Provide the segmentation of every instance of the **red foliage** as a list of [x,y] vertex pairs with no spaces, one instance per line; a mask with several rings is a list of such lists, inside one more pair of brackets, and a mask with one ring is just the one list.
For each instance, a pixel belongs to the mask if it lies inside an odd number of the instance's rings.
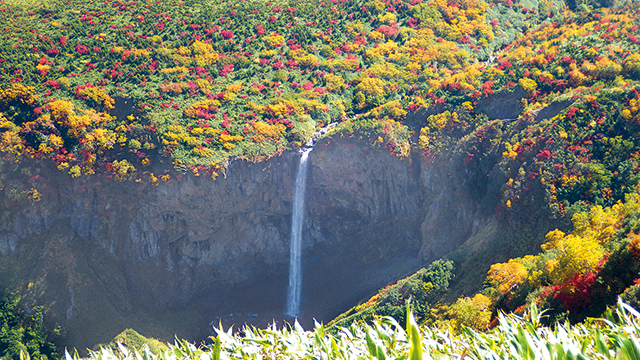
[[49,85],[55,88],[55,89],[59,89],[60,87],[60,83],[58,81],[52,80],[48,80],[44,83],[47,85]]
[[385,35],[385,37],[390,38],[394,38],[398,33],[398,26],[390,26],[384,25],[374,29],[377,31]]
[[[89,50],[87,46],[83,45],[77,45],[75,49],[78,53],[83,54],[88,54],[89,52]],[[62,42],[62,39],[61,40]]]
[[578,274],[561,285],[556,285],[554,288],[555,291],[554,298],[559,300],[566,309],[570,311],[578,309],[585,309],[589,307],[591,303],[591,298],[592,288],[595,282],[597,276],[594,272],[589,272],[583,275]]
[[219,75],[225,77],[227,77],[229,73],[233,71],[234,67],[234,65],[232,64],[226,64],[222,67],[224,68],[220,70]]
[[551,158],[552,154],[548,149],[546,149],[541,151],[537,154],[537,157],[542,160],[547,160]]
[[486,81],[486,82],[482,84],[483,91],[485,95],[486,96],[487,96],[494,93],[494,92],[491,87],[495,85],[495,81],[491,80],[490,81]]
[[568,111],[565,117],[572,118],[579,109],[575,107],[569,107]]

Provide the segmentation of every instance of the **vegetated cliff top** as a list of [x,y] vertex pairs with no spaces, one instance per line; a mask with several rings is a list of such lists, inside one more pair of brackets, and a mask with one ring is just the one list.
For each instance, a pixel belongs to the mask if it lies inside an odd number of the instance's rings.
[[[171,161],[176,171],[215,176],[234,158],[261,160],[303,144],[318,127],[331,123],[341,123],[334,131],[361,131],[371,135],[372,143],[388,147],[394,154],[407,155],[411,142],[432,158],[455,150],[468,152],[464,163],[480,163],[488,148],[504,153],[505,170],[514,181],[506,184],[504,205],[507,209],[524,198],[531,181],[543,181],[559,212],[579,201],[612,203],[633,188],[635,142],[637,111],[635,90],[640,73],[637,6],[631,4],[569,3],[546,1],[501,2],[465,1],[335,1],[271,2],[230,1],[216,4],[185,1],[134,2],[81,0],[42,4],[4,1],[0,7],[4,35],[0,45],[0,66],[5,75],[0,79],[1,149],[5,159],[25,157],[47,158],[74,178],[99,173],[155,184],[170,177],[158,177]],[[521,98],[520,107],[498,101],[512,90],[511,97]]]
[[0,56],[2,99],[3,153],[48,158],[75,177],[104,171],[120,178],[135,178],[135,170],[149,165],[159,154],[173,158],[176,169],[213,173],[231,158],[266,159],[285,149],[300,146],[317,127],[359,116],[351,125],[374,130],[381,135],[379,141],[398,154],[406,153],[409,133],[402,123],[407,112],[447,101],[444,95],[452,89],[473,99],[507,84],[495,81],[494,64],[483,65],[490,55],[528,30],[550,21],[565,5],[561,2],[487,2],[357,1],[352,0],[276,2],[233,1],[203,3],[192,1],[78,1],[35,3],[2,1],[0,20],[4,30]]

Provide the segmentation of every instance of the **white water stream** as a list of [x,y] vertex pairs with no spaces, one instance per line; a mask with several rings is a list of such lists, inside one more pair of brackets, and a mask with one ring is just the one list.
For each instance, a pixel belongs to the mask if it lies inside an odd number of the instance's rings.
[[304,210],[308,157],[313,148],[309,147],[303,149],[300,159],[295,182],[292,219],[290,250],[289,284],[288,288],[287,305],[285,314],[292,317],[298,317],[300,310],[302,278],[301,269],[302,233],[302,228],[304,220]]

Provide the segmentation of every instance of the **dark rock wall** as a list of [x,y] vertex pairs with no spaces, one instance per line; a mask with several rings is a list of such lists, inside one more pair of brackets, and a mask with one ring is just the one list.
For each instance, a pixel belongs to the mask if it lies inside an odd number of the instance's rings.
[[[209,321],[240,324],[248,322],[260,325],[283,318],[286,294],[292,195],[299,153],[289,152],[263,163],[255,164],[238,161],[231,164],[226,177],[214,181],[205,177],[185,176],[154,187],[147,184],[92,177],[71,180],[67,174],[45,164],[32,165],[31,174],[41,175],[33,185],[42,193],[42,200],[16,205],[6,198],[0,228],[0,271],[23,288],[31,300],[50,306],[48,318],[68,331],[63,343],[80,348],[106,341],[126,327],[136,327],[145,335],[172,338],[174,333],[194,340],[207,334]],[[367,140],[336,137],[321,139],[311,154],[306,201],[306,216],[303,235],[304,263],[302,322],[310,326],[314,317],[325,322],[390,281],[406,275],[461,245],[486,218],[478,214],[478,201],[464,192],[449,163],[429,163],[418,154],[408,158],[391,157],[385,148],[369,148]]]

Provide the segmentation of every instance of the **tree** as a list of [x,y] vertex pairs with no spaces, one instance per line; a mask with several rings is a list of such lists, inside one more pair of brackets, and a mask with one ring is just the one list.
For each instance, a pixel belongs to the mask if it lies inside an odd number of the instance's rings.
[[523,265],[517,260],[511,259],[506,263],[498,263],[491,266],[488,275],[487,280],[498,283],[498,292],[502,294],[507,292],[520,285],[528,278],[528,272],[524,265]]
[[19,360],[21,351],[29,354],[32,359],[56,359],[59,357],[55,350],[55,346],[51,342],[47,341],[47,336],[44,330],[43,323],[43,311],[41,307],[34,307],[28,314],[19,307],[20,296],[16,293],[11,293],[0,300],[0,358],[7,359]]

